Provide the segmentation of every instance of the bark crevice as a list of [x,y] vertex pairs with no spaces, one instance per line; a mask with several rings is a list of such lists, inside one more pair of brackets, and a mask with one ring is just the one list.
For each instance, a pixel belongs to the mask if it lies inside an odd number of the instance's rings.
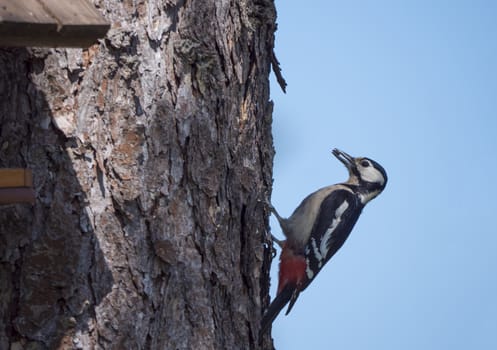
[[113,25],[107,38],[89,49],[0,49],[0,167],[28,167],[34,170],[37,201],[33,207],[19,205],[0,207],[0,280],[0,335],[0,348],[18,347],[39,349],[106,348],[230,349],[271,348],[270,338],[258,344],[257,333],[263,307],[268,301],[269,249],[264,246],[268,218],[262,202],[271,191],[273,153],[268,79],[274,38],[275,14],[273,1],[169,1],[125,2],[114,0],[94,0]]

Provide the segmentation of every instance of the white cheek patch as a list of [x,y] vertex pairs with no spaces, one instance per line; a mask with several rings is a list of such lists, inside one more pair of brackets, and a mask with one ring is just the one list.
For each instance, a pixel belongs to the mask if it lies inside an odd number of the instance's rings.
[[378,183],[382,186],[384,184],[385,180],[381,172],[372,166],[368,166],[370,167],[360,167],[359,170],[362,181],[363,180],[367,182],[374,183]]

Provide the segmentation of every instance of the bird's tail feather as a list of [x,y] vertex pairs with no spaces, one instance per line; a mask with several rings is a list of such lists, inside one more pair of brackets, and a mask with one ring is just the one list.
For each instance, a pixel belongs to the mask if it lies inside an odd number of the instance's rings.
[[287,284],[280,292],[273,301],[272,301],[261,322],[261,328],[259,334],[259,339],[263,335],[283,308],[288,302],[291,298],[295,290],[295,286],[291,284]]
[[292,309],[299,295],[299,293],[292,293],[290,302],[286,312],[285,315],[288,315]]

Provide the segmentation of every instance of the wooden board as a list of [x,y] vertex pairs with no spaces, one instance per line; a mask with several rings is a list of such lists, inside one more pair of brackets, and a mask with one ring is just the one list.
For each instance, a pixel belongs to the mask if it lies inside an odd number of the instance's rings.
[[32,187],[33,183],[32,178],[32,171],[29,169],[15,168],[10,169],[0,169],[0,188],[28,187]]
[[0,169],[0,204],[27,203],[34,203],[35,199],[35,193],[32,187],[33,185],[32,172],[30,169],[16,168],[11,168],[7,169]]
[[35,191],[31,188],[24,187],[20,188],[0,188],[0,205],[6,204],[23,203],[34,203],[36,198],[35,197]]
[[61,47],[87,47],[95,43],[97,39],[105,36],[110,26],[95,8],[86,0],[0,0],[0,46],[38,46]]

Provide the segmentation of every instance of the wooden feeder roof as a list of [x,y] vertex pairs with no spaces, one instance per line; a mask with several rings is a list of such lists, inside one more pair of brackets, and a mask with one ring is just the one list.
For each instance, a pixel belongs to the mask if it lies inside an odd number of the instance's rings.
[[69,47],[80,47],[85,48],[95,43],[97,39],[105,36],[110,26],[92,4],[85,0],[0,0],[0,46]]

